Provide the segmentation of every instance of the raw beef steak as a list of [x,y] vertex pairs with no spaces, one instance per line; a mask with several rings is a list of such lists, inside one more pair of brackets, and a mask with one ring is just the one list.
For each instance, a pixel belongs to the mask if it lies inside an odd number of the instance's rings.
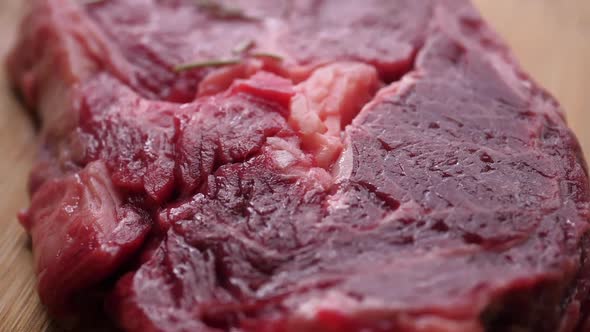
[[32,238],[40,297],[54,318],[75,322],[81,304],[98,294],[115,323],[125,331],[280,332],[587,332],[590,328],[590,253],[588,172],[577,141],[568,128],[558,103],[523,72],[506,47],[466,0],[228,0],[31,0],[31,9],[23,24],[20,38],[7,63],[14,84],[41,121],[39,159],[30,177],[31,206],[19,216]]

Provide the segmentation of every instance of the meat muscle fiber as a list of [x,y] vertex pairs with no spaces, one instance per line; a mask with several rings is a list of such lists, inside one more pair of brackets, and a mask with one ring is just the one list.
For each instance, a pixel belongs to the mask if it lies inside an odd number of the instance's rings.
[[566,125],[560,105],[522,71],[503,41],[489,28],[467,0],[248,0],[226,1],[164,0],[30,0],[30,11],[24,19],[19,40],[7,60],[10,77],[25,101],[41,119],[39,156],[30,178],[31,205],[19,217],[31,236],[41,300],[55,319],[73,322],[79,316],[78,304],[98,295],[110,317],[124,331],[205,332],[587,332],[590,324],[589,201],[588,172],[576,139]]

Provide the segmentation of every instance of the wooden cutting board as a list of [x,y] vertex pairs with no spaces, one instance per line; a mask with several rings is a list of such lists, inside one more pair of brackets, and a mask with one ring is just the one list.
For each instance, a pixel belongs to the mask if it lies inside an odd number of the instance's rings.
[[[577,134],[590,160],[590,129],[585,127],[590,124],[590,0],[474,0],[488,19],[509,42],[525,68],[543,85],[556,95],[566,110],[571,126]],[[27,114],[14,97],[5,78],[4,66],[0,66],[0,251],[0,332],[13,332],[60,331],[47,318],[36,294],[31,255],[26,236],[15,218],[17,211],[27,205],[26,184],[27,175],[33,161],[35,149],[35,132]],[[15,37],[17,24],[22,14],[25,0],[0,0],[0,58],[3,58]]]

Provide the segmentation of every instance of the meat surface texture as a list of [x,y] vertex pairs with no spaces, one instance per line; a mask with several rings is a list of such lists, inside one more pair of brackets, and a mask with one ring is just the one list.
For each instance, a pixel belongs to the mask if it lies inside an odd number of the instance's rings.
[[559,104],[524,73],[500,38],[489,28],[467,0],[246,0],[232,1],[168,0],[30,0],[30,10],[7,66],[14,85],[41,121],[39,158],[30,178],[31,205],[19,217],[32,238],[40,298],[54,318],[72,323],[79,316],[79,304],[98,297],[117,326],[126,331],[209,332],[587,332],[590,328],[590,257],[588,172],[576,139],[567,127]]

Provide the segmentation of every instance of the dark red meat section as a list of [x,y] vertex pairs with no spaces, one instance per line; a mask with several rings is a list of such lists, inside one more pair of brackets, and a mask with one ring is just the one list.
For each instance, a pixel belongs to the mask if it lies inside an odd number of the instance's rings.
[[557,102],[522,71],[506,47],[466,0],[392,1],[281,1],[107,0],[85,3],[62,0],[34,0],[13,53],[8,59],[10,75],[26,103],[37,111],[42,124],[40,154],[30,179],[31,206],[19,216],[32,238],[40,297],[54,318],[71,322],[79,316],[77,304],[99,293],[111,318],[125,331],[340,332],[584,332],[588,329],[590,271],[588,225],[590,197],[586,164]]

